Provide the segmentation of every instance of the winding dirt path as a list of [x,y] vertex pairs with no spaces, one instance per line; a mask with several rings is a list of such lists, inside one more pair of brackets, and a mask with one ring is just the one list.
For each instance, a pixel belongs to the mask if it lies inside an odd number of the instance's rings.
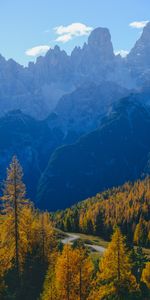
[[[80,239],[80,236],[76,234],[66,233],[67,235],[67,237],[61,240],[63,244],[70,244],[74,242],[76,240]],[[103,253],[106,249],[104,247],[97,245],[88,244],[84,243],[85,246],[95,250],[96,251],[100,253]]]

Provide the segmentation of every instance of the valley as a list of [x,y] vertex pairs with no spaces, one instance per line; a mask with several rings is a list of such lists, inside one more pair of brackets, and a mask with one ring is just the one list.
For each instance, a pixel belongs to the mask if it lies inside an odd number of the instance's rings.
[[[75,2],[71,2],[71,9],[61,9],[63,0],[53,12],[54,2],[43,0],[37,19],[37,9],[41,2],[31,1],[25,18],[25,6],[17,2],[17,7],[20,11],[12,21],[14,10],[9,15],[9,30],[0,10],[2,25],[1,39],[6,38],[0,44],[7,58],[0,54],[0,300],[150,300],[150,54],[150,21],[141,15],[145,6],[138,13],[144,21],[130,21],[132,13],[137,13],[138,3],[133,10],[128,8],[125,24],[122,16],[128,1],[124,2],[124,9],[118,14],[119,2],[116,10],[111,9],[110,0],[107,10],[107,19],[111,32],[105,25],[101,8],[97,11],[93,0],[89,13],[85,13],[89,3],[76,13],[85,15],[83,19],[93,18],[93,26],[73,21],[72,8]],[[23,65],[16,62],[8,53],[15,48],[13,57],[20,57],[23,50],[27,62]],[[72,23],[65,25],[64,20],[69,19]],[[36,45],[39,36],[42,44]],[[84,3],[77,1],[79,8]],[[103,1],[96,1],[100,7]],[[115,10],[118,15],[112,19]],[[63,10],[67,11],[65,19]],[[8,32],[5,37],[5,26]],[[0,8],[6,6],[5,1]],[[46,30],[51,23],[52,28]],[[11,26],[13,31],[10,38]],[[14,8],[17,1],[13,1]],[[32,16],[32,23],[28,22]],[[15,44],[19,36],[19,43]],[[95,20],[98,12],[98,21]],[[7,41],[9,35],[9,48]],[[30,62],[28,56],[32,57]]]

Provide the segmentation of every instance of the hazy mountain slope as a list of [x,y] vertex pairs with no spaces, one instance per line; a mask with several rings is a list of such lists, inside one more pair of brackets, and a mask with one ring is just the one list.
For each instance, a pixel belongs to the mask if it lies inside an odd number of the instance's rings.
[[63,96],[60,100],[55,110],[55,114],[50,115],[47,120],[50,128],[56,127],[60,128],[64,132],[64,136],[69,137],[67,136],[72,136],[72,141],[75,140],[73,135],[78,136],[86,133],[96,129],[99,125],[103,117],[109,114],[114,104],[115,103],[125,96],[129,94],[129,91],[112,82],[102,82],[101,84],[97,85],[93,83],[89,83],[82,86],[75,91],[68,95]]
[[114,112],[100,127],[100,128],[81,138],[76,144],[60,148],[55,152],[51,158],[48,166],[41,178],[38,191],[39,207],[44,208],[54,209],[63,208],[69,206],[78,200],[78,201],[94,194],[100,190],[121,184],[130,179],[130,180],[138,178],[142,174],[148,159],[148,154],[150,150],[150,139],[149,135],[150,125],[150,115],[149,110],[144,107],[140,103],[133,101],[131,95],[131,100],[128,98],[121,101]]
[[[103,104],[107,102],[111,103],[128,92],[124,89],[120,88],[117,85],[104,83],[102,86],[88,85],[78,90],[72,94],[64,97],[58,106],[56,112],[52,114],[44,121],[38,121],[24,114],[20,111],[14,111],[6,114],[4,117],[0,118],[0,138],[1,142],[0,157],[0,165],[1,171],[0,178],[3,179],[5,174],[5,170],[14,154],[17,155],[25,171],[25,180],[27,184],[29,192],[29,196],[31,196],[34,201],[38,181],[42,173],[46,167],[49,159],[53,151],[58,147],[62,145],[65,145],[76,142],[81,135],[91,131],[97,127],[101,120],[101,117],[108,111],[103,109]],[[91,112],[91,107],[93,106],[92,115]],[[32,181],[28,180],[31,176]],[[109,87],[105,90],[105,86]],[[71,106],[74,109],[70,109]]]
[[2,181],[6,174],[6,170],[11,160],[13,155],[17,155],[18,158],[23,166],[25,183],[27,184],[28,194],[34,201],[37,183],[41,174],[47,163],[53,150],[61,143],[61,135],[55,132],[50,130],[46,123],[47,122],[43,122],[37,121],[19,111],[16,111],[9,113],[4,117],[0,119],[0,139],[1,143],[0,152],[0,180]]

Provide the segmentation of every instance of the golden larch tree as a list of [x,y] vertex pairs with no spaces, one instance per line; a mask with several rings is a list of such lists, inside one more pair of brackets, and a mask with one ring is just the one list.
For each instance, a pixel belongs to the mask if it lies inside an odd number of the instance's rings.
[[73,249],[70,245],[65,245],[62,253],[58,258],[56,265],[56,286],[57,292],[59,297],[62,297],[62,299],[71,300],[75,300],[73,299],[79,300],[83,300],[87,298],[89,292],[91,280],[91,278],[93,270],[93,266],[90,258],[87,254],[85,249],[81,248],[77,248]]
[[131,272],[132,267],[129,256],[130,257],[129,253],[126,248],[125,239],[121,233],[120,229],[118,227],[114,233],[107,249],[104,254],[100,263],[100,272],[98,275],[97,285],[99,288],[97,294],[98,299],[107,299],[107,297],[115,295],[119,298],[116,299],[126,299],[128,293],[138,291],[138,286],[136,280],[134,276]]
[[19,282],[20,273],[20,269],[23,258],[22,252],[21,248],[23,247],[23,243],[21,241],[21,237],[20,233],[21,227],[21,212],[23,207],[28,204],[28,202],[25,197],[26,193],[26,189],[24,184],[22,180],[23,176],[23,172],[18,159],[14,156],[7,171],[7,177],[5,183],[4,181],[4,186],[3,195],[1,199],[2,201],[2,216],[3,220],[1,241],[3,250],[5,250],[8,256],[6,260],[8,265],[12,265],[11,264],[13,260],[15,262],[16,274]]
[[150,288],[150,262],[147,262],[147,263],[144,269],[143,268],[142,276],[141,280],[145,283],[149,290]]

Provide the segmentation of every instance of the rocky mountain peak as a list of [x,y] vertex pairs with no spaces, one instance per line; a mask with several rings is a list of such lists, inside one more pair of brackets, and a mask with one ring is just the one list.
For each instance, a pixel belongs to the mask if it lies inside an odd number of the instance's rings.
[[99,27],[99,28],[94,29],[91,33],[88,39],[88,42],[84,44],[82,48],[76,47],[72,53],[71,56],[71,61],[73,68],[77,73],[78,79],[79,77],[78,73],[79,74],[83,74],[82,75],[81,79],[83,84],[83,78],[87,80],[101,82],[99,81],[104,80],[106,81],[110,75],[107,73],[111,73],[114,67],[114,63],[115,57],[111,40],[111,36],[108,29]]
[[145,67],[146,69],[150,68],[150,58],[149,54],[150,50],[150,21],[144,28],[141,36],[137,41],[129,54],[127,58],[128,62],[134,66],[137,71],[138,69],[140,73]]
[[109,30],[107,28],[103,28],[99,27],[95,29],[94,29],[91,33],[88,39],[88,45],[94,47],[102,48],[107,45],[112,46],[111,41],[111,36]]
[[143,31],[141,38],[142,41],[145,42],[149,42],[150,44],[150,22],[148,23],[147,24],[144,28]]
[[90,35],[88,40],[88,44],[87,46],[90,51],[94,52],[94,56],[96,53],[103,59],[112,59],[114,55],[113,50],[113,46],[111,40],[111,36],[109,31],[107,28],[103,28],[99,27],[99,28],[94,29]]

